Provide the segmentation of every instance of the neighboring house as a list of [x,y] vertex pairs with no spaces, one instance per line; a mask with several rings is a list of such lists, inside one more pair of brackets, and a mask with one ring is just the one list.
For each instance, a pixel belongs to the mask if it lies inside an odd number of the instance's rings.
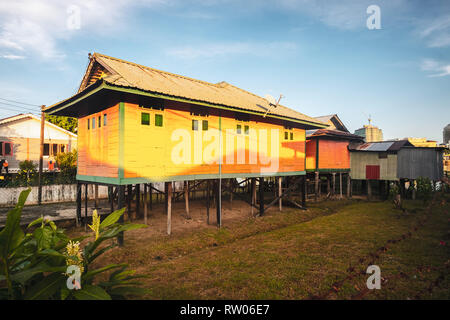
[[[9,164],[9,172],[17,172],[19,168],[19,162],[26,160],[30,160],[38,164],[40,153],[40,137],[41,119],[33,114],[20,114],[8,118],[0,119],[0,160],[7,160]],[[51,123],[46,121],[44,129],[44,171],[48,169],[48,159],[51,157],[56,157],[57,153],[62,153],[71,151],[77,147],[77,135]]]
[[443,176],[443,152],[444,148],[414,147],[407,139],[401,140],[366,143],[354,145],[350,145],[351,165],[351,175],[352,179],[361,180],[374,180],[397,181],[403,179],[414,180],[420,177],[428,178],[433,181],[441,180]]
[[[316,194],[321,192],[319,182],[320,177],[325,177],[327,180],[327,192],[330,192],[330,180],[332,179],[331,191],[334,192],[336,185],[335,176],[338,172],[340,181],[339,185],[342,193],[342,175],[344,174],[348,185],[348,174],[350,170],[350,154],[348,148],[349,142],[363,142],[363,138],[357,135],[351,134],[336,114],[333,115],[316,117],[317,120],[329,124],[328,129],[307,130],[306,135],[306,171],[312,174],[311,179],[316,180],[315,189]],[[347,190],[348,195],[351,190]]]
[[379,142],[383,141],[383,135],[382,130],[375,126],[371,125],[369,120],[369,125],[364,125],[363,128],[362,128],[355,130],[354,134],[358,135],[364,138],[365,142]]

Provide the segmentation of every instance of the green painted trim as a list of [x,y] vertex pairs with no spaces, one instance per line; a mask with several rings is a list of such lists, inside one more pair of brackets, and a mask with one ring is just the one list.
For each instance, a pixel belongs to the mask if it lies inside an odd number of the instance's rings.
[[124,150],[125,134],[124,136],[125,128],[125,106],[124,102],[120,102],[119,105],[119,146],[118,173],[118,178],[123,180],[124,176]]
[[[182,102],[199,105],[220,109],[234,111],[238,111],[244,113],[252,114],[261,116],[265,114],[263,112],[251,111],[246,110],[242,109],[229,107],[198,101],[191,100],[186,98],[182,98],[174,97],[162,94],[152,93],[145,91],[137,89],[131,88],[126,88],[108,84],[105,83],[102,87],[112,90],[140,95],[142,95],[174,101]],[[278,119],[285,120],[308,125],[315,126],[319,128],[326,128],[327,125],[318,124],[304,120],[300,120],[292,118],[269,114],[265,116]]]
[[83,175],[77,174],[76,177],[77,180],[82,181],[92,182],[99,183],[110,184],[119,185],[120,180],[119,178],[103,177],[95,176]]
[[[161,177],[161,179],[156,179],[140,177],[136,178],[113,178],[93,176],[81,175],[77,175],[77,180],[109,184],[122,185],[148,183],[166,182],[173,181],[189,181],[193,180],[214,179],[218,179],[220,175],[216,174],[199,174],[195,175],[185,175],[175,176]],[[292,172],[283,172],[263,173],[265,174],[257,173],[250,173],[228,174],[222,174],[221,177],[224,178],[245,178],[266,177],[289,176],[306,175],[306,171],[294,171]]]
[[331,168],[329,169],[317,169],[319,170],[313,169],[309,169],[305,170],[309,173],[310,172],[317,172],[315,171],[320,172],[350,172],[350,169],[343,169],[335,168]]

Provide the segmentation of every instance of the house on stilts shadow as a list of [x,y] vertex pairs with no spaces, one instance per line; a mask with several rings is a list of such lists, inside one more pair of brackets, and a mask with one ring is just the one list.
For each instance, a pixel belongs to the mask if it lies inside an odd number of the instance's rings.
[[[78,117],[78,167],[77,178],[79,186],[78,216],[81,220],[81,185],[92,184],[109,185],[112,194],[117,194],[119,207],[124,207],[125,190],[129,199],[143,190],[154,190],[152,183],[163,182],[168,219],[168,233],[170,233],[170,203],[173,181],[183,181],[188,194],[191,187],[200,183],[210,184],[217,201],[217,225],[221,223],[221,191],[226,191],[225,185],[232,186],[226,190],[233,192],[233,183],[237,183],[235,178],[250,178],[254,189],[258,178],[259,190],[259,213],[264,214],[264,178],[269,177],[285,177],[285,191],[291,191],[291,184],[302,184],[306,175],[305,160],[305,132],[309,129],[319,129],[328,127],[323,122],[281,105],[271,103],[265,99],[225,82],[214,84],[151,68],[94,52],[91,58],[77,94],[44,109],[47,114]],[[136,207],[139,212],[139,195],[136,199]]]
[[440,147],[415,147],[406,139],[402,140],[398,140],[377,142],[358,144],[349,144],[351,168],[350,173],[352,180],[360,180],[362,189],[367,190],[367,195],[369,199],[372,195],[372,190],[375,184],[378,186],[378,194],[385,198],[389,193],[389,182],[393,181],[399,184],[401,192],[404,194],[405,182],[412,182],[419,178],[428,178],[434,182],[442,180],[443,176],[443,153],[446,148]]
[[[314,187],[314,195],[315,199],[324,193],[328,196],[334,196],[337,191],[342,198],[343,189],[343,185],[346,185],[346,192],[348,197],[350,194],[350,155],[348,147],[350,143],[361,143],[364,141],[362,137],[357,135],[351,134],[336,114],[326,116],[316,117],[317,120],[327,123],[330,127],[323,129],[307,130],[306,137],[306,168],[307,174]],[[335,178],[338,174],[338,179]]]

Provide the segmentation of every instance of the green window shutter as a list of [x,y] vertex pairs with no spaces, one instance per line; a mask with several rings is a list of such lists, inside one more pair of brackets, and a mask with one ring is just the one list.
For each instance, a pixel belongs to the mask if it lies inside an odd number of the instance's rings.
[[238,123],[237,128],[236,130],[237,134],[241,134],[241,125],[240,126]]
[[105,127],[107,124],[107,114],[104,114],[103,117],[104,122],[103,120],[104,123],[103,124]]
[[203,120],[202,123],[202,127],[203,131],[207,131],[208,129],[208,122],[207,120]]
[[288,132],[285,132],[284,137],[285,140],[288,140]]
[[159,114],[156,114],[155,117],[155,126],[162,127],[163,125],[163,115]]
[[249,126],[247,125],[245,126],[244,127],[244,131],[245,135],[248,135],[249,133]]
[[87,128],[89,131],[90,127],[90,120],[88,117],[87,122]]
[[98,116],[98,126],[100,129],[101,125],[101,116]]
[[144,125],[150,125],[150,115],[151,114],[142,112],[141,115],[141,124]]
[[96,117],[92,118],[92,129],[95,129],[95,118]]
[[291,132],[290,135],[290,140],[293,140],[293,132]]

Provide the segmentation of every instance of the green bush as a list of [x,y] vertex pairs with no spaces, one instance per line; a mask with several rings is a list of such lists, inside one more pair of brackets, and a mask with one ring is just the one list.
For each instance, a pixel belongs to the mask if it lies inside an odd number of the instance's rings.
[[37,165],[30,160],[25,160],[20,162],[19,163],[19,170],[17,176],[15,177],[15,181],[17,185],[24,186],[29,186],[34,185],[37,181],[38,176],[37,169]]
[[[112,264],[94,270],[92,264],[99,256],[118,245],[113,240],[122,232],[147,226],[135,224],[122,224],[117,222],[124,213],[124,209],[113,212],[101,222],[99,217],[94,212],[92,228],[95,232],[95,240],[89,241],[82,249],[79,242],[89,237],[87,236],[70,240],[62,229],[58,229],[54,222],[40,218],[29,224],[24,232],[20,225],[22,209],[31,189],[21,192],[17,206],[8,212],[5,227],[0,233],[0,299],[35,299],[39,300],[54,299],[62,300],[73,299],[81,300],[92,299],[123,299],[132,295],[139,295],[146,292],[135,279],[144,277],[134,275],[133,271],[128,270],[126,264]],[[81,272],[80,280],[81,290],[68,290],[68,265],[77,265]]]
[[56,183],[67,184],[76,182],[77,162],[77,149],[73,150],[73,151],[65,153],[59,153],[56,158],[56,162],[60,171],[56,179]]
[[428,178],[424,178],[420,177],[416,180],[417,184],[417,195],[419,199],[423,199],[424,202],[427,202],[430,198],[433,190],[431,182],[432,181]]

